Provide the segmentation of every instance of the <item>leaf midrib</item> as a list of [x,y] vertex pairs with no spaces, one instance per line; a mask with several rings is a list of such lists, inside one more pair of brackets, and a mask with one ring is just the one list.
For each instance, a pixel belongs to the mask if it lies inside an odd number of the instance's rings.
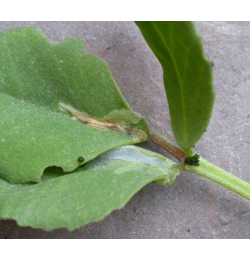
[[180,94],[181,100],[183,107],[182,116],[183,114],[184,128],[184,139],[185,145],[187,142],[187,121],[186,108],[184,100],[183,86],[183,82],[182,82],[179,70],[174,58],[173,59],[173,55],[170,50],[169,47],[164,38],[161,34],[161,33],[155,25],[153,21],[152,24],[156,32],[164,44],[174,66],[176,72],[178,83],[179,83],[178,86],[180,86]]

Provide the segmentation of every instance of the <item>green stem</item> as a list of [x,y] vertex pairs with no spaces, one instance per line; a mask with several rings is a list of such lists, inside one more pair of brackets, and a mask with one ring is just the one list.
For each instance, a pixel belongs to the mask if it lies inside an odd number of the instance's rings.
[[250,200],[250,184],[237,177],[226,171],[213,164],[202,158],[200,158],[199,162],[200,166],[192,166],[186,165],[183,167],[185,171],[190,172],[192,172],[199,175],[211,180],[224,187],[236,193],[249,200]]
[[244,181],[228,172],[209,162],[202,158],[199,159],[199,166],[194,166],[188,165],[184,163],[186,156],[188,156],[182,149],[176,146],[160,134],[156,133],[151,133],[150,136],[152,142],[161,147],[171,154],[181,162],[180,166],[182,171],[192,172],[199,175],[211,180],[224,187],[236,193],[249,200],[250,200],[250,184]]

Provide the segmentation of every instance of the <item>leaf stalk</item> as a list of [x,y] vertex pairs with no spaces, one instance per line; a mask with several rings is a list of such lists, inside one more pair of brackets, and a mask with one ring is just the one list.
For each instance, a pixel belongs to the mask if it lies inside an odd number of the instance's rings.
[[180,163],[184,163],[186,156],[184,151],[180,148],[175,145],[170,141],[160,134],[155,132],[151,132],[153,133],[150,133],[150,140],[158,146],[164,149],[165,150],[177,159]]

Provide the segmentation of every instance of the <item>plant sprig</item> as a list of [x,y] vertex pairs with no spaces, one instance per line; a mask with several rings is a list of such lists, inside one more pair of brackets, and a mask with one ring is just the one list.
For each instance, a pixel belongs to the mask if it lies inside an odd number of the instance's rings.
[[200,37],[196,33],[192,22],[148,22],[136,22],[149,46],[152,50],[160,62],[162,66],[164,74],[164,81],[170,112],[172,128],[176,141],[180,147],[177,147],[159,133],[151,133],[151,141],[164,149],[176,158],[181,163],[183,171],[187,171],[195,173],[211,180],[231,190],[245,198],[250,200],[250,184],[242,180],[222,169],[208,162],[193,151],[192,148],[201,137],[208,125],[211,115],[214,99],[214,92],[212,82],[212,75],[211,64],[205,57]]
[[[14,219],[22,226],[31,226],[49,231],[58,228],[65,228],[71,231],[91,222],[101,220],[114,210],[123,207],[135,193],[150,182],[165,185],[171,185],[181,171],[193,172],[217,183],[231,190],[245,198],[250,200],[250,184],[249,184],[203,159],[192,147],[201,137],[208,125],[212,110],[214,99],[211,64],[204,55],[202,43],[191,22],[136,22],[144,37],[160,62],[164,72],[164,82],[170,111],[171,123],[177,146],[158,133],[150,133],[145,119],[132,111],[119,90],[106,63],[95,56],[87,54],[83,51],[84,43],[80,38],[72,37],[60,43],[51,43],[37,28],[27,27],[7,31],[0,34],[0,189],[0,219]],[[177,159],[177,163],[159,154],[132,145],[146,140],[150,140],[167,151]]]

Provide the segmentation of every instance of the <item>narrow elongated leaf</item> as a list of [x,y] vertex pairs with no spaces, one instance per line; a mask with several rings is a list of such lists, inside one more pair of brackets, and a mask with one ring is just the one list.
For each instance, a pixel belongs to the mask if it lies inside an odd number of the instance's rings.
[[[114,81],[106,63],[95,56],[86,54],[83,50],[85,44],[79,37],[69,38],[60,43],[52,43],[36,28],[26,27],[0,33],[0,176],[11,182],[20,183],[32,181],[36,182],[40,180],[43,171],[46,167],[55,165],[61,167],[66,171],[71,171],[106,151],[120,145],[137,143],[147,139],[147,125],[144,119],[133,113],[119,91]],[[78,157],[83,157],[78,162]]]
[[44,175],[41,182],[37,184],[10,184],[2,179],[0,179],[0,217],[6,219],[14,219],[22,226],[31,226],[35,228],[41,228],[48,231],[53,229],[62,228],[66,228],[71,231],[82,226],[94,221],[100,221],[112,211],[123,207],[127,202],[137,191],[150,182],[158,180],[162,180],[167,184],[171,184],[179,173],[175,163],[160,155],[134,146],[125,146],[109,151],[85,166],[76,172],[60,176],[56,171],[48,170],[46,175]]
[[164,72],[164,83],[169,105],[172,127],[175,138],[178,144],[185,149],[189,149],[199,140],[206,129],[211,115],[214,98],[214,93],[212,83],[211,65],[206,59],[204,55],[200,38],[196,33],[192,22],[136,22],[148,44],[160,62]]

